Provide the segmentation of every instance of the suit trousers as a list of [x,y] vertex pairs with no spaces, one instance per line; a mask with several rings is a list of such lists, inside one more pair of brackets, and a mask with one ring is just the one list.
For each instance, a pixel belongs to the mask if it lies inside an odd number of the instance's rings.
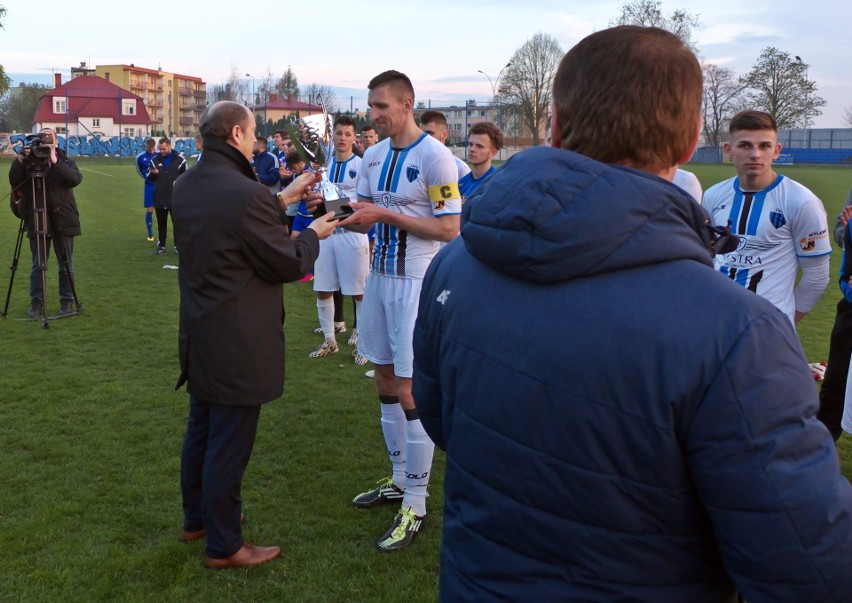
[[261,406],[232,406],[209,403],[191,395],[187,429],[183,445],[181,464],[181,487],[185,520],[183,528],[188,531],[205,529],[207,533],[207,555],[213,558],[226,558],[237,552],[243,545],[240,517],[242,508],[241,482],[253,449]]
[[830,344],[827,365],[819,396],[820,402],[817,418],[825,424],[836,442],[843,432],[840,425],[844,407],[845,393],[852,349],[852,304],[843,298],[838,302],[835,322],[830,337]]

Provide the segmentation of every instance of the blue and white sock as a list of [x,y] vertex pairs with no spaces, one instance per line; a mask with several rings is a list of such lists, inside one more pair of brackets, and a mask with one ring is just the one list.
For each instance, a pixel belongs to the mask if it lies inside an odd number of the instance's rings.
[[392,466],[392,476],[394,484],[400,489],[404,489],[406,482],[406,442],[407,438],[405,414],[397,397],[380,395],[381,405],[381,424],[387,450]]
[[407,412],[406,428],[407,434],[405,480],[406,486],[402,506],[411,508],[415,515],[419,517],[426,515],[426,498],[428,494],[428,486],[435,446],[425,431],[415,411]]

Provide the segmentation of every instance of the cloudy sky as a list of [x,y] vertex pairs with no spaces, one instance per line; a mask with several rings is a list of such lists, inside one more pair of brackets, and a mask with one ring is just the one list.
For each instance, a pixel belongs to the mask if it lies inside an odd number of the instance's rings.
[[[341,105],[366,108],[366,84],[372,76],[391,67],[407,73],[414,83],[418,99],[439,106],[474,98],[484,101],[491,97],[491,85],[479,69],[494,79],[516,48],[536,32],[551,34],[567,50],[587,34],[605,28],[619,13],[623,1],[527,0],[432,0],[288,3],[226,2],[215,0],[119,4],[108,0],[0,0],[7,12],[0,35],[0,62],[14,81],[50,82],[55,71],[67,78],[71,67],[85,61],[90,65],[123,63],[200,77],[209,83],[222,83],[232,72],[262,77],[269,71],[276,78],[291,65],[301,85],[316,83],[336,87]],[[767,45],[802,57],[827,104],[815,127],[840,127],[844,108],[852,106],[852,4],[846,0],[781,0],[748,4],[740,0],[662,1],[665,14],[681,8],[698,15],[701,23],[695,34],[701,59],[731,67],[738,75],[747,72]]]

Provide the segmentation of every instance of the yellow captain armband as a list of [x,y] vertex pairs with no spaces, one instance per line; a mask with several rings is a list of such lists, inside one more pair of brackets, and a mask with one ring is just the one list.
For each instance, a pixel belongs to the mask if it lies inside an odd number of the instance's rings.
[[440,210],[444,208],[447,201],[454,199],[460,199],[460,195],[457,182],[447,184],[430,186],[428,189],[429,198],[432,203],[435,210]]

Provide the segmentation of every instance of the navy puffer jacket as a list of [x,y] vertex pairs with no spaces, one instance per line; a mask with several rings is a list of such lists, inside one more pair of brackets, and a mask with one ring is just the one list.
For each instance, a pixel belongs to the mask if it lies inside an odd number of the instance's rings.
[[818,396],[790,320],[769,303],[712,270],[703,209],[673,185],[648,173],[602,164],[563,150],[537,147],[513,158],[464,206],[461,236],[436,256],[424,280],[415,335],[414,395],[426,431],[447,453],[440,592],[443,601],[539,601],[716,603],[733,601],[738,588],[750,603],[852,601],[852,489],[840,473],[832,439],[815,417]]

